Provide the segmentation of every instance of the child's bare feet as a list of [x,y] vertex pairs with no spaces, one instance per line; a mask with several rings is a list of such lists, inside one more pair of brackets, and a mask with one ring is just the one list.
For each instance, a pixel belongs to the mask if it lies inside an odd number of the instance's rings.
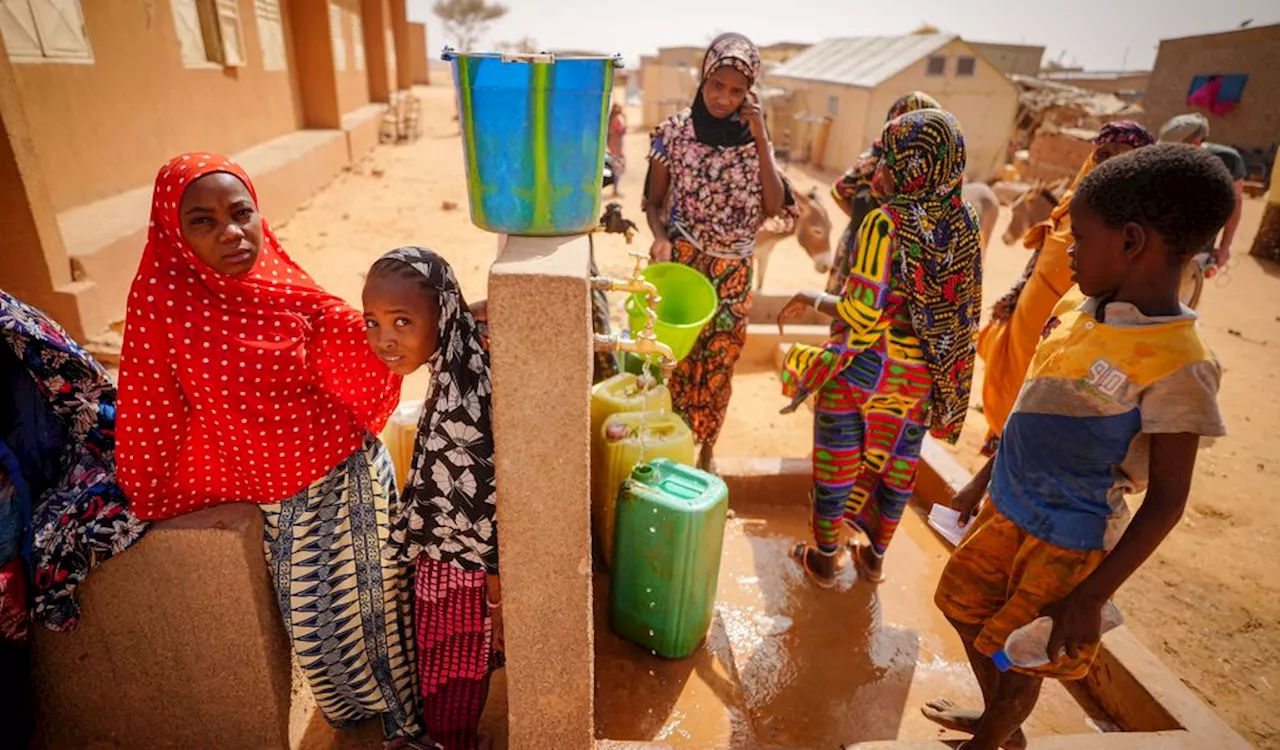
[[[921,709],[923,715],[931,721],[951,730],[971,734],[975,733],[982,715],[981,711],[962,708],[950,700],[944,698],[927,702]],[[1002,746],[1005,750],[1025,750],[1028,743],[1023,731],[1019,727]]]

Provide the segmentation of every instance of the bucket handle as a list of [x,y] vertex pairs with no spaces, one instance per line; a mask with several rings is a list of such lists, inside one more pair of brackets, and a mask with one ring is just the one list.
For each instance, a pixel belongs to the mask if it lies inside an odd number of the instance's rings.
[[[520,62],[538,64],[554,64],[556,60],[556,54],[547,52],[535,53],[518,53],[502,52],[499,58],[504,62]],[[442,51],[441,60],[448,62],[453,62],[460,56],[456,49],[450,46],[445,46]],[[620,53],[611,57],[615,69],[620,69],[624,67],[624,60]]]
[[555,64],[555,54],[547,52],[533,53],[524,53],[502,52],[500,59],[505,63],[517,62],[537,64]]
[[[555,64],[555,54],[546,52],[538,53],[525,53],[503,52],[498,55],[503,63],[518,62],[540,64]],[[454,48],[447,46],[442,51],[442,60],[452,62],[460,56]]]

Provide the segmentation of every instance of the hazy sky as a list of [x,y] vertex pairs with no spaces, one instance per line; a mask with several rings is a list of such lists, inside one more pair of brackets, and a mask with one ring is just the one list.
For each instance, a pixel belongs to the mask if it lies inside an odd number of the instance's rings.
[[[1047,46],[1046,59],[1056,59],[1065,52],[1064,62],[1092,69],[1151,68],[1159,39],[1234,29],[1251,17],[1255,26],[1280,22],[1280,0],[916,0],[912,2],[868,2],[864,0],[530,0],[507,0],[508,14],[490,26],[482,45],[485,50],[529,36],[542,48],[584,49],[622,53],[631,65],[660,46],[704,45],[719,32],[738,31],[763,44],[779,41],[815,42],[830,37],[904,34],[924,22],[971,40],[1037,44]],[[408,0],[409,19],[428,22],[430,47],[437,52],[444,43],[438,19],[430,12],[434,0]]]

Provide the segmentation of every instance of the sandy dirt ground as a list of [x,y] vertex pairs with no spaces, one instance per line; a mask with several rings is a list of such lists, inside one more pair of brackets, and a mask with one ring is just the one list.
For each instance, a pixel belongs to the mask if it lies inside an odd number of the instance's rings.
[[[1131,627],[1190,686],[1257,747],[1280,748],[1280,721],[1273,712],[1280,698],[1280,583],[1274,573],[1280,518],[1274,514],[1280,465],[1274,451],[1280,432],[1280,268],[1245,257],[1261,215],[1261,202],[1248,202],[1230,270],[1208,284],[1201,304],[1202,334],[1226,368],[1221,401],[1230,436],[1202,446],[1187,515],[1157,554],[1118,595]],[[382,252],[407,243],[428,246],[444,254],[455,267],[469,301],[484,297],[497,239],[471,225],[467,213],[463,164],[449,87],[437,86],[419,90],[424,99],[424,136],[412,145],[380,147],[366,160],[340,177],[278,230],[283,244],[324,286],[358,305],[363,273]],[[731,410],[718,450],[719,456],[808,456],[812,420],[807,411],[784,417],[776,412],[784,404],[775,372],[763,369],[738,372]],[[780,244],[771,263],[766,292],[821,287],[823,280],[793,239]],[[1026,250],[1001,243],[1006,211],[988,250],[984,297],[991,302],[1008,288],[1027,261]],[[639,209],[647,136],[639,127],[639,112],[632,107],[632,132],[625,141],[630,169],[621,181],[623,211],[639,225],[645,223]],[[625,274],[630,267],[625,241],[618,235],[597,235],[596,258],[604,273]],[[955,456],[972,471],[980,464],[977,449],[986,426],[980,412],[973,411]],[[831,177],[789,167],[788,174],[802,191],[817,185],[834,220],[836,212],[825,193]],[[421,398],[428,381],[418,374],[405,384],[405,398]],[[644,227],[632,248],[646,250],[651,237]],[[458,203],[456,211],[443,208],[445,201]],[[615,301],[614,318],[620,318],[620,299]]]

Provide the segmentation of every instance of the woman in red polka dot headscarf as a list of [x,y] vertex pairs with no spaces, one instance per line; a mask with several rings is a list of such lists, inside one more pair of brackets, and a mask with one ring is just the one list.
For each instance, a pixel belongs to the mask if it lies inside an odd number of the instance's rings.
[[387,370],[366,345],[361,314],[322,289],[286,254],[258,211],[257,196],[247,175],[225,157],[195,152],[175,157],[156,177],[147,245],[130,292],[120,379],[117,459],[119,480],[140,518],[164,519],[230,501],[259,503],[265,519],[265,550],[280,608],[300,665],[325,716],[339,726],[381,713],[389,747],[420,747],[421,728],[415,694],[410,578],[405,568],[380,556],[399,510],[389,453],[372,435],[381,429],[398,400],[401,379]]

